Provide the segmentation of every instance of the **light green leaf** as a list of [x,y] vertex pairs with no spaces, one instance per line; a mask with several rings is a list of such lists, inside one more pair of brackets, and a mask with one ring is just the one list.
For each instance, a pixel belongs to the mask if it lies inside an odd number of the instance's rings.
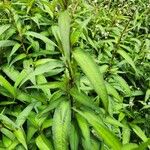
[[16,42],[11,40],[1,40],[0,43],[0,47],[7,47],[12,46],[16,44]]
[[21,127],[23,125],[27,118],[33,108],[34,105],[33,104],[29,104],[17,117],[16,122],[15,122],[18,127]]
[[14,66],[12,66],[6,65],[2,67],[3,72],[13,81],[15,82],[19,74],[19,71],[17,70],[15,70]]
[[0,35],[4,33],[6,30],[10,28],[10,25],[6,25],[8,24],[4,25],[1,25],[0,28]]
[[21,45],[18,43],[16,43],[12,49],[11,52],[8,57],[8,63],[9,63],[13,54],[19,49]]
[[149,88],[146,92],[144,101],[147,102],[150,97],[150,90]]
[[134,150],[145,150],[149,145],[150,147],[150,139],[148,139],[148,140],[140,144],[137,148],[133,149]]
[[105,126],[104,126],[103,122],[102,124],[100,119],[98,119],[98,118],[94,113],[86,111],[82,112],[78,110],[73,109],[85,118],[92,126],[96,132],[97,135],[104,140],[105,144],[106,144],[114,150],[120,150],[122,146],[122,145],[117,137]]
[[63,63],[60,61],[54,60],[50,62],[49,62],[39,65],[35,68],[35,70],[30,73],[24,78],[20,84],[20,86],[24,84],[27,80],[31,79],[31,78],[36,76],[39,75],[46,73],[50,73],[52,71],[56,69],[61,68],[62,71],[63,69]]
[[124,145],[123,146],[121,150],[133,150],[138,147],[138,145],[134,143],[128,143]]
[[14,135],[11,131],[6,128],[2,127],[0,130],[3,134],[9,138],[9,139],[14,140],[15,136]]
[[115,80],[118,85],[119,83],[119,86],[123,88],[124,92],[129,96],[131,95],[131,91],[129,86],[127,82],[120,76],[118,75],[116,75],[112,77],[115,79]]
[[0,85],[4,87],[10,94],[12,94],[13,97],[16,97],[16,92],[13,86],[1,75],[0,76]]
[[36,138],[36,145],[38,146],[39,150],[53,150],[53,147],[50,141],[42,134],[40,135]]
[[124,125],[114,118],[113,118],[109,116],[107,117],[106,117],[105,121],[110,124],[115,125],[113,126],[124,127]]
[[24,53],[17,55],[10,63],[10,65],[11,67],[14,63],[27,57],[28,56]]
[[80,49],[75,49],[77,50],[73,51],[73,55],[75,59],[79,65],[90,81],[95,90],[100,97],[106,110],[108,110],[108,97],[107,92],[104,81],[103,76],[100,72],[98,67],[94,61],[91,56],[82,50]]
[[113,97],[117,99],[118,102],[122,102],[121,96],[119,94],[113,86],[107,82],[105,82],[106,87],[108,94],[113,96]]
[[67,150],[68,148],[68,141],[71,122],[71,112],[70,103],[67,101],[62,101],[58,107],[56,109],[54,113],[53,122],[52,130],[53,134],[54,144],[55,149],[60,150]]
[[123,123],[125,127],[122,128],[122,143],[125,144],[129,143],[130,141],[131,130],[125,121],[123,121]]
[[117,52],[131,65],[137,74],[137,70],[134,63],[132,59],[128,54],[129,53],[127,53],[123,50],[118,50]]
[[19,142],[23,145],[26,150],[28,149],[27,146],[25,135],[24,130],[20,128],[18,130],[17,128],[14,132],[15,135]]
[[12,128],[10,129],[15,129],[17,127],[15,123],[10,119],[6,116],[2,114],[0,114],[0,120],[5,124],[10,126]]
[[70,140],[70,146],[71,150],[78,150],[79,140],[78,132],[76,127],[72,122],[71,126],[71,130],[69,138]]
[[147,137],[140,127],[135,124],[130,124],[130,125],[135,133],[137,134],[139,138],[140,138],[145,142],[149,139]]
[[64,55],[66,60],[70,62],[70,25],[71,19],[70,19],[68,11],[63,11],[65,12],[61,12],[59,18],[58,17],[58,22],[60,34],[62,44],[63,48]]
[[31,31],[27,31],[25,34],[25,35],[34,37],[39,39],[48,44],[52,45],[53,46],[57,46],[55,43],[45,36],[39,33],[38,33]]
[[76,118],[78,122],[78,124],[81,130],[83,138],[82,144],[84,148],[84,149],[89,150],[93,149],[92,148],[92,145],[90,135],[90,131],[88,122],[85,120],[86,119],[81,116],[82,115],[76,114]]
[[99,107],[98,107],[93,103],[92,99],[82,92],[79,92],[77,88],[72,88],[70,91],[70,93],[77,102],[81,103],[81,104],[90,108],[94,110],[97,110],[99,112],[100,111]]

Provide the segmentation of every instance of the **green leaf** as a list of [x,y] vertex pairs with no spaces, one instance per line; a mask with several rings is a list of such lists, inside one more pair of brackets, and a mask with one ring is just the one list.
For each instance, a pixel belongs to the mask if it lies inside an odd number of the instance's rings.
[[33,108],[34,105],[33,104],[29,104],[17,117],[16,122],[15,122],[18,127],[21,127],[23,125],[27,118]]
[[149,145],[150,147],[150,139],[147,140],[147,141],[140,144],[137,148],[133,149],[134,150],[145,150]]
[[0,28],[0,35],[4,33],[6,30],[10,28],[10,25],[1,25]]
[[138,145],[134,143],[128,143],[124,145],[123,146],[121,150],[133,150],[138,147]]
[[40,135],[36,138],[36,145],[38,146],[39,150],[53,150],[53,147],[50,141],[42,134]]
[[70,93],[77,102],[81,103],[81,104],[90,108],[94,110],[97,110],[99,113],[100,109],[100,108],[95,105],[92,100],[92,99],[82,92],[79,92],[77,88],[72,88],[70,91]]
[[2,127],[0,130],[3,134],[9,138],[9,139],[14,140],[15,136],[14,135],[11,131],[6,128]]
[[14,53],[19,49],[21,45],[18,43],[16,43],[12,49],[11,52],[8,57],[8,63],[10,63],[11,58]]
[[39,113],[39,117],[48,112],[56,108],[60,103],[61,102],[66,99],[63,97],[61,97],[57,99],[52,102],[50,102],[50,103],[44,110]]
[[131,130],[125,121],[123,123],[125,127],[122,128],[122,143],[125,144],[129,143],[130,141]]
[[11,67],[14,63],[27,57],[28,56],[24,53],[17,55],[10,63],[10,65]]
[[92,145],[90,135],[90,131],[88,122],[85,120],[86,119],[81,116],[82,115],[76,114],[76,118],[78,122],[78,124],[81,130],[83,138],[83,142],[82,143],[84,144],[82,144],[84,148],[84,149],[89,150],[93,149],[92,148]]
[[78,49],[77,48],[74,52],[73,50],[73,55],[75,59],[81,68],[88,78],[95,90],[100,97],[106,110],[108,110],[108,97],[107,92],[104,81],[103,76],[100,72],[98,67],[94,61],[91,56],[82,50]]
[[15,138],[11,145],[6,149],[9,150],[14,150],[15,148],[19,143],[20,142],[16,139]]
[[105,124],[102,124],[100,119],[98,119],[98,117],[94,114],[91,112],[86,111],[82,112],[78,110],[73,109],[85,118],[92,126],[96,132],[97,135],[104,140],[105,144],[106,144],[114,150],[120,150],[122,146],[122,145],[119,140],[108,128],[103,125]]
[[16,97],[16,92],[13,86],[1,75],[0,76],[0,85],[4,87],[10,94],[12,94],[13,97]]
[[15,135],[19,142],[23,145],[26,150],[28,149],[27,146],[25,135],[24,130],[20,128],[18,130],[17,128],[14,132]]
[[61,12],[59,18],[58,17],[58,22],[60,34],[62,44],[65,57],[65,59],[69,61],[70,63],[70,25],[71,19],[70,19],[68,11],[63,11],[65,12]]
[[15,123],[10,119],[6,116],[2,114],[0,114],[0,120],[5,124],[11,126],[11,129],[15,129],[17,127]]
[[29,143],[32,138],[37,131],[39,129],[31,124],[28,125],[27,134],[27,143]]
[[140,138],[145,142],[149,139],[147,137],[141,128],[135,124],[130,124],[130,125],[135,133],[137,134],[139,138]]
[[18,77],[19,73],[19,71],[15,69],[15,67],[14,66],[4,65],[2,68],[3,72],[13,81],[15,82],[17,77]]
[[61,61],[54,60],[50,62],[49,62],[39,65],[34,69],[36,70],[34,70],[25,77],[20,84],[20,86],[24,84],[25,82],[33,77],[38,76],[36,75],[41,75],[41,74],[53,72],[53,70],[56,71],[54,70],[60,68],[62,72],[63,68],[63,65]]
[[0,43],[0,47],[7,47],[12,46],[16,44],[16,42],[11,40],[1,40]]
[[39,33],[38,33],[31,31],[27,31],[25,34],[25,35],[30,36],[32,36],[41,40],[44,42],[53,46],[57,46],[55,43],[45,36]]
[[[42,84],[47,84],[47,80],[43,74],[39,75],[38,75],[36,79],[37,85]],[[45,87],[43,87],[42,90],[47,96],[50,96],[51,94],[49,88]]]
[[68,141],[71,122],[71,112],[70,103],[66,101],[62,101],[58,107],[56,109],[54,113],[53,122],[52,130],[53,134],[54,145],[55,149],[60,150],[67,150],[68,148]]
[[105,82],[106,88],[109,95],[111,95],[116,99],[117,99],[118,102],[122,102],[121,96],[119,94],[113,86],[107,82]]
[[144,101],[147,102],[150,97],[150,90],[149,88],[146,92]]
[[120,76],[118,75],[116,75],[112,77],[115,79],[115,80],[118,85],[119,83],[119,86],[123,88],[124,92],[129,96],[131,95],[131,91],[129,86],[127,82]]
[[122,127],[124,127],[124,125],[114,118],[113,118],[109,116],[105,118],[105,120],[106,122],[115,126]]
[[78,132],[76,127],[72,122],[71,126],[71,130],[69,138],[70,140],[70,146],[71,150],[78,150],[79,140]]
[[129,53],[127,53],[123,50],[118,50],[117,52],[130,64],[137,74],[137,70],[134,63],[132,59],[128,54]]

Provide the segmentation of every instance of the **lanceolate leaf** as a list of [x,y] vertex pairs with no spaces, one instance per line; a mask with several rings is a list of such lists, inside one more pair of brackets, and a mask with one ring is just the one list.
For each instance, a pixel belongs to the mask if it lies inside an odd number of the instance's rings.
[[145,134],[140,127],[135,124],[130,124],[130,125],[135,133],[140,137],[138,138],[141,138],[145,143],[148,139]]
[[59,106],[60,107],[56,108],[53,119],[53,125],[52,129],[53,133],[54,146],[56,150],[67,150],[68,148],[68,141],[70,129],[71,121],[70,123],[71,119],[71,112],[70,103],[66,101],[62,101]]
[[70,144],[71,150],[78,150],[79,141],[79,137],[77,128],[76,128],[75,124],[72,123],[71,126],[71,130],[69,138],[70,138]]
[[16,121],[16,125],[19,127],[23,125],[27,118],[33,108],[34,105],[32,104],[28,105],[18,116]]
[[10,29],[10,25],[3,25],[1,26],[0,27],[0,35],[4,33],[9,27]]
[[76,111],[86,119],[92,126],[96,132],[97,135],[104,140],[105,143],[114,150],[121,150],[122,145],[117,137],[106,127],[101,123],[99,122],[101,122],[96,115],[95,115],[91,112],[86,111],[84,112],[79,111],[74,109]]
[[11,40],[4,40],[0,41],[0,47],[5,47],[12,46],[16,44],[16,42]]
[[4,87],[7,91],[11,93],[14,98],[16,95],[16,93],[14,88],[1,74],[0,77],[0,85]]
[[31,36],[32,36],[41,40],[45,42],[45,43],[49,43],[51,45],[56,46],[56,44],[48,38],[45,36],[39,33],[33,32],[34,31],[29,31],[25,33],[26,35]]
[[81,68],[86,75],[90,81],[95,90],[100,97],[106,110],[108,109],[108,97],[107,92],[104,81],[103,77],[100,71],[99,70],[98,66],[96,64],[89,54],[88,54],[84,51],[80,49],[75,49],[77,50],[73,51],[73,55],[75,59],[78,63]]
[[26,150],[28,149],[27,146],[25,135],[24,130],[21,128],[17,129],[14,131],[14,133],[19,142],[23,145]]
[[112,97],[116,98],[118,102],[122,102],[122,101],[121,97],[113,86],[112,86],[107,82],[105,82],[106,87],[108,94],[114,96]]
[[120,76],[118,75],[113,76],[113,77],[116,81],[118,85],[119,83],[119,86],[123,88],[124,92],[129,96],[131,95],[131,91],[129,86],[127,82]]
[[64,56],[65,54],[65,59],[68,61],[70,61],[70,23],[71,19],[70,19],[68,11],[63,11],[65,12],[61,12],[59,17],[58,20],[60,35],[63,48]]
[[42,134],[40,135],[36,138],[36,143],[39,149],[40,150],[53,150],[53,147],[50,141],[51,140],[49,140]]
[[82,115],[76,114],[76,119],[77,117],[78,124],[82,133],[83,138],[82,142],[84,149],[89,150],[93,149],[92,148],[92,145],[90,135],[90,130],[88,122],[85,120],[86,119],[81,116]]
[[117,52],[131,65],[135,71],[136,73],[137,71],[137,70],[133,61],[129,55],[123,50],[118,50]]
[[93,110],[97,110],[99,112],[100,111],[99,107],[94,104],[92,100],[92,99],[82,92],[80,92],[76,89],[78,88],[72,88],[70,91],[70,93],[74,98],[76,101],[80,103],[84,106],[86,106],[93,109]]

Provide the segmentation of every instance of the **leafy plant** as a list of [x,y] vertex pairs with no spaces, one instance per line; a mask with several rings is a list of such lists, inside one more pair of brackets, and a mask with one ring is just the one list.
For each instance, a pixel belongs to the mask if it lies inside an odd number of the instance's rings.
[[105,150],[109,149],[118,150],[142,150],[150,148],[150,129],[149,125],[150,121],[150,91],[150,56],[150,42],[149,29],[150,27],[149,4],[146,0],[136,1],[110,1],[72,0],[68,1],[64,0],[13,0],[11,1],[5,0],[0,2],[0,81],[0,133],[0,149],[17,150],[31,149],[50,150],[65,150],[69,149],[74,150]]

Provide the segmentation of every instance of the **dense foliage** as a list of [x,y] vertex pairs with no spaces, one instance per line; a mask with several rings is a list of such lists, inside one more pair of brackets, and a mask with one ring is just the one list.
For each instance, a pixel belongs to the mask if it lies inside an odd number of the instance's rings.
[[150,4],[149,0],[64,0],[1,0],[0,5],[0,113],[0,150],[54,150],[65,150],[69,149],[74,150],[142,150],[149,149],[150,143],[150,30]]

